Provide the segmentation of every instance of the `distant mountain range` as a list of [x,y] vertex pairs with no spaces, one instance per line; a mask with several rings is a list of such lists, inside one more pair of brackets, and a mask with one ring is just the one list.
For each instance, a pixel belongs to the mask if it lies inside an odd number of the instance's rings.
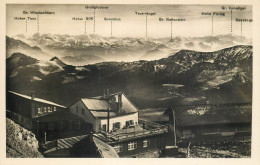
[[15,53],[19,52],[27,54],[37,59],[46,59],[51,57],[46,53],[42,51],[42,49],[37,46],[31,46],[28,44],[18,39],[11,38],[7,36],[6,37],[6,54],[7,58],[11,56],[14,52]]
[[[132,62],[105,62],[79,66],[69,65],[64,60],[57,56],[44,61],[31,57],[24,53],[14,53],[6,59],[7,65],[7,90],[11,90],[25,94],[35,91],[37,97],[48,99],[61,104],[67,105],[72,102],[77,98],[101,95],[103,94],[103,90],[109,88],[111,92],[116,92],[120,91],[125,92],[130,99],[140,108],[149,107],[156,107],[167,106],[171,104],[182,104],[215,103],[231,103],[252,102],[252,46],[238,45],[232,47],[210,52],[203,52],[187,50],[181,50],[176,53],[169,54],[167,57],[156,60],[148,61],[141,60]],[[151,56],[156,55],[159,51],[150,51]],[[165,47],[159,44],[163,50]]]
[[[45,55],[45,60],[50,58],[56,56],[68,64],[73,65],[82,65],[93,64],[101,62],[109,62],[113,61],[120,62],[122,61],[127,62],[131,62],[141,60],[157,60],[168,57],[170,55],[184,49],[199,51],[214,51],[237,45],[251,45],[252,43],[251,39],[246,38],[242,36],[235,36],[230,34],[226,35],[199,37],[175,37],[171,39],[167,38],[129,38],[103,37],[96,34],[84,35],[70,35],[48,34],[41,34],[37,33],[31,36],[18,35],[11,38],[7,37],[10,53],[8,53],[8,58],[13,52],[18,52],[26,54],[37,59],[43,59],[41,55]],[[15,49],[21,47],[25,50],[17,49],[20,51],[14,51]]]

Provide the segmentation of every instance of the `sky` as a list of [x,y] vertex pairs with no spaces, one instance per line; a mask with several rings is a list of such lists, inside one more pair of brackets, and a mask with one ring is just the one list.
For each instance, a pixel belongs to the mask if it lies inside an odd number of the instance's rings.
[[[27,32],[26,29],[26,20],[14,20],[14,17],[38,17],[34,14],[23,14],[24,11],[46,11],[55,12],[55,15],[39,15],[39,33],[64,34],[76,35],[85,34],[90,34],[94,33],[103,36],[111,36],[111,21],[105,21],[103,17],[112,18],[120,18],[122,21],[113,21],[112,26],[112,35],[115,37],[146,37],[146,27],[147,29],[147,37],[157,38],[161,38],[173,36],[193,37],[210,36],[212,35],[212,24],[213,26],[213,35],[227,34],[231,33],[231,14],[230,10],[222,10],[220,5],[110,5],[97,5],[100,6],[108,6],[108,9],[95,9],[95,33],[94,30],[94,21],[73,21],[71,17],[94,17],[94,9],[85,9],[86,4],[68,5],[29,5],[7,4],[6,25],[6,35],[13,36],[19,34],[30,35],[38,32],[38,20],[27,20]],[[252,19],[252,6],[239,6],[247,9],[242,11],[238,10],[232,10],[232,34],[237,35],[241,35],[241,23],[234,20],[237,18],[248,19]],[[252,22],[243,22],[242,27],[242,35],[251,38],[252,36]],[[159,21],[159,18],[182,18],[186,20],[182,22],[173,22],[171,27],[171,22],[163,21]],[[200,14],[203,12],[224,12],[226,16],[214,16],[212,21],[212,16],[207,16]],[[135,12],[156,12],[156,15],[152,16],[147,16],[147,23],[145,15],[136,15]],[[232,5],[223,5],[227,7]],[[92,6],[91,4],[86,6]]]

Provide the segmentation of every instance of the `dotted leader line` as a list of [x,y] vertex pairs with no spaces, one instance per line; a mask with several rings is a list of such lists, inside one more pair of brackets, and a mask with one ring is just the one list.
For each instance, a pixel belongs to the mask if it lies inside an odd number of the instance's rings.
[[213,37],[214,27],[214,22],[213,24],[214,20],[214,16],[212,14],[212,22],[211,20],[212,24],[212,35]]
[[26,20],[26,34],[27,32],[27,18]]
[[95,17],[96,13],[94,8],[94,29],[93,30],[95,34]]
[[232,9],[231,11],[231,34],[232,32]]
[[243,30],[242,20],[241,22],[241,37],[242,35],[242,28]]
[[37,30],[39,33],[39,15],[37,13]]
[[86,20],[85,22],[85,35],[86,33]]
[[171,40],[172,38],[172,20],[171,22]]
[[112,35],[112,30],[113,32],[112,28],[113,30],[112,22],[111,20],[111,37]]
[[146,38],[147,36],[147,14],[146,16]]

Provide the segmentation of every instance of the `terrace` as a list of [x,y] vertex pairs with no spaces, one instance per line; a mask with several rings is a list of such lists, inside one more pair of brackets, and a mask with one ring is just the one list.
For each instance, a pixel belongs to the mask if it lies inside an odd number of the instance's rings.
[[132,139],[149,136],[157,135],[166,133],[168,131],[167,126],[159,124],[152,122],[139,119],[139,124],[137,125],[129,126],[128,128],[120,129],[117,130],[113,132],[101,132],[97,134],[94,134],[94,136],[108,143],[112,143],[117,142],[126,141],[130,139]]

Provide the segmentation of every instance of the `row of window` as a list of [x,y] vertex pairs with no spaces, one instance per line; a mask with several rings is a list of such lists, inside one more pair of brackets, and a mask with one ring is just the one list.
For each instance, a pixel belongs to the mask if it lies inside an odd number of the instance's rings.
[[[128,151],[134,150],[137,149],[138,145],[137,146],[137,141],[132,141],[134,142],[129,142],[128,145]],[[118,144],[114,146],[115,151],[118,153],[122,152],[123,150],[123,144]],[[146,139],[142,141],[144,142],[143,143],[142,147],[145,148],[149,146],[150,144],[150,139]]]
[[27,118],[22,116],[23,115],[13,114],[15,113],[10,113],[10,118],[16,122],[20,124],[25,126],[27,128],[31,128],[32,127],[32,123],[30,119]]
[[21,104],[18,102],[16,102],[16,109],[18,109],[18,111],[22,111]]
[[[38,107],[35,111],[36,115],[37,113],[40,114],[50,112],[55,112],[56,111],[56,107],[54,106],[55,107],[50,106],[48,107]],[[18,109],[18,111],[23,111],[21,104],[22,103],[16,102],[16,109]]]
[[38,114],[40,114],[50,112],[55,112],[56,111],[56,107],[38,107],[37,110]]
[[56,129],[56,128],[61,130],[66,128],[66,126],[67,125],[68,127],[67,128],[72,129],[79,129],[81,128],[81,124],[80,121],[66,121],[68,122],[62,121],[58,121],[60,122],[54,122],[48,123],[48,130],[52,131]]
[[[120,129],[121,129],[121,122],[117,122],[113,123],[112,131],[113,129],[114,131]],[[127,128],[134,125],[134,121],[134,120],[127,120],[129,121],[125,121],[125,126],[122,128]],[[102,127],[100,123],[99,128],[99,129],[103,131],[107,131],[107,124],[103,124]],[[137,124],[137,122],[135,122],[136,126]]]

